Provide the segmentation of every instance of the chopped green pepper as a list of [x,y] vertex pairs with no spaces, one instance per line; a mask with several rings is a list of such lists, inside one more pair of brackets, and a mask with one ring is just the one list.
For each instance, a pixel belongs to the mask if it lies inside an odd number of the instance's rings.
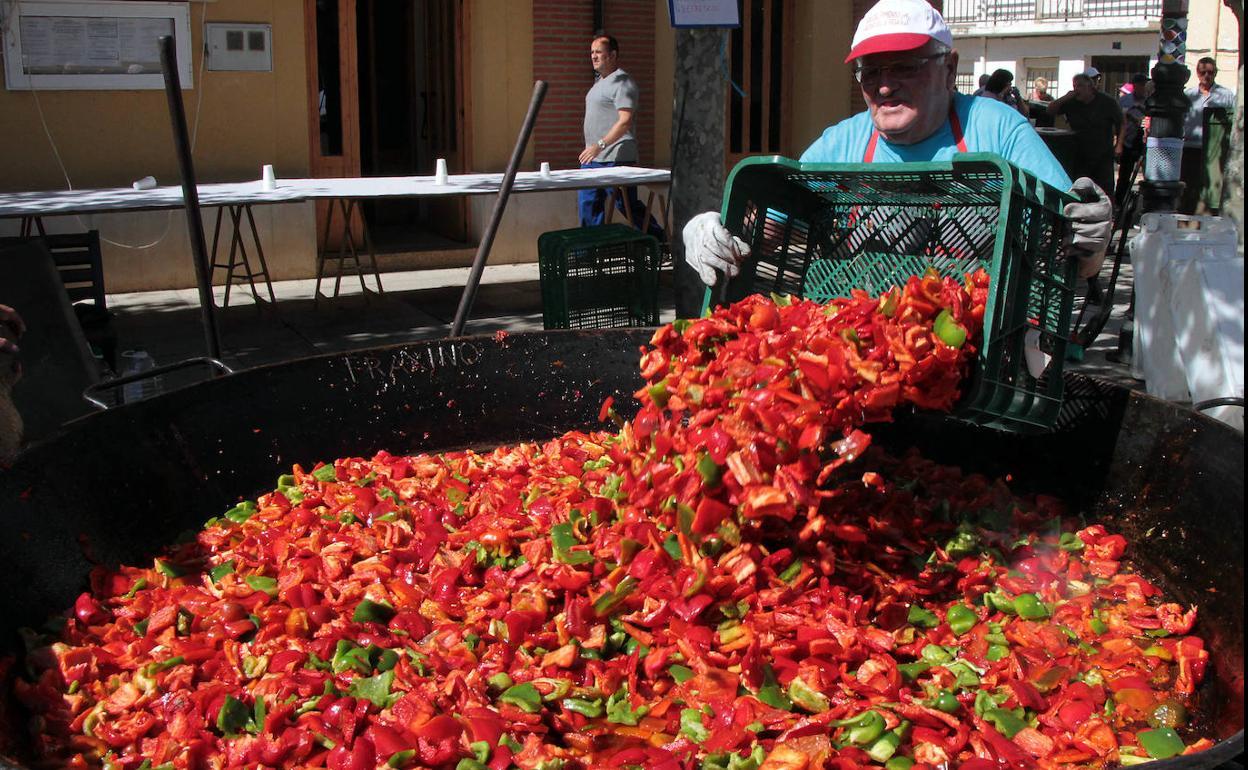
[[669,665],[668,671],[676,683],[680,684],[694,677],[694,672],[688,667],[678,664]]
[[276,597],[278,593],[278,582],[276,578],[269,577],[261,575],[249,575],[245,577],[245,581],[249,587],[256,591],[260,591],[265,593],[272,597]]
[[723,472],[723,467],[716,463],[709,454],[703,453],[699,458],[696,467],[698,472],[702,478],[705,486],[709,488],[717,487],[720,483]]
[[978,623],[979,619],[974,611],[962,604],[956,604],[949,607],[946,613],[946,621],[955,635],[961,636],[970,630]]
[[581,698],[566,698],[560,703],[565,710],[579,713],[590,718],[597,718],[603,716],[603,705],[601,699],[588,700]]
[[365,598],[355,608],[352,618],[353,622],[363,622],[386,623],[396,614],[394,608],[387,604],[379,602],[374,602]]
[[1166,759],[1180,754],[1187,748],[1174,729],[1167,727],[1155,728],[1137,733],[1137,737],[1142,748],[1154,759]]
[[1014,601],[1014,607],[1018,615],[1024,619],[1033,620],[1043,619],[1049,616],[1049,610],[1039,598],[1034,593],[1024,593],[1016,597]]
[[939,624],[939,620],[935,613],[925,609],[916,604],[910,606],[907,617],[907,621],[911,624],[925,628],[934,628]]
[[568,564],[577,565],[590,563],[594,561],[595,557],[587,551],[574,551],[570,549],[579,544],[579,540],[575,536],[572,524],[568,522],[562,522],[551,527],[552,552],[556,560]]
[[224,513],[224,517],[236,523],[243,523],[250,519],[257,511],[256,505],[250,501],[243,501]]
[[1010,710],[999,708],[985,710],[983,715],[984,719],[994,724],[998,731],[1007,738],[1011,738],[1028,725],[1026,722]]
[[209,573],[211,578],[214,583],[218,583],[227,575],[232,574],[235,570],[235,561],[231,559],[212,568]]
[[826,711],[830,708],[830,702],[826,695],[813,688],[797,676],[789,684],[787,694],[790,700],[796,705],[813,713],[820,713]]
[[515,706],[528,713],[536,713],[540,711],[542,699],[540,694],[532,684],[526,683],[516,684],[510,687],[501,694],[499,701]]
[[704,725],[702,721],[702,711],[698,709],[686,708],[681,710],[680,717],[680,733],[695,743],[702,743],[710,736],[710,732]]
[[961,348],[967,337],[967,329],[956,321],[947,309],[942,309],[933,325],[933,331],[939,339],[947,345],[954,348]]
[[251,715],[248,709],[242,702],[231,695],[227,695],[217,716],[216,725],[222,734],[228,736],[235,736],[242,730]]

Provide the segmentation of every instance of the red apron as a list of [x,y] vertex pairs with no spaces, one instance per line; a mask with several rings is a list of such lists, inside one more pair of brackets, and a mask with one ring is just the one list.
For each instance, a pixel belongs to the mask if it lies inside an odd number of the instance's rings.
[[[968,151],[956,111],[955,103],[951,101],[949,113],[949,120],[952,132],[958,151],[964,153]],[[878,129],[873,129],[863,159],[864,164],[873,162],[876,147],[879,137]]]

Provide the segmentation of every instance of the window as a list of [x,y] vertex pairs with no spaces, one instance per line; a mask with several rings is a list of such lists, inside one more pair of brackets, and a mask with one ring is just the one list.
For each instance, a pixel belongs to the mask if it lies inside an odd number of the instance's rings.
[[958,92],[965,94],[973,94],[977,89],[977,78],[973,72],[958,72],[955,77],[955,87]]
[[22,0],[8,6],[1,25],[6,29],[4,50],[6,85],[11,90],[47,89],[112,90],[163,89],[159,44],[160,36],[174,36],[181,87],[192,88],[189,6],[185,3],[161,2],[38,2]]
[[1037,78],[1044,78],[1048,84],[1048,90],[1050,94],[1059,91],[1059,85],[1057,81],[1059,59],[1050,57],[1043,58],[1026,58],[1023,62],[1023,78],[1020,82],[1016,80],[1016,85],[1025,95],[1029,94],[1033,87]]

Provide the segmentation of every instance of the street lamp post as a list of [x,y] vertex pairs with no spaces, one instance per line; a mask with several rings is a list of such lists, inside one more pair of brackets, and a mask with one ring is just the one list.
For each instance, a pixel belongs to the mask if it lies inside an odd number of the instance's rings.
[[[1180,178],[1185,116],[1191,104],[1184,91],[1190,73],[1185,65],[1188,0],[1163,0],[1157,65],[1151,70],[1155,90],[1145,103],[1145,114],[1150,119],[1144,159],[1144,179],[1140,187],[1142,212],[1175,212],[1184,183]],[[1129,364],[1133,354],[1135,295],[1132,291],[1131,305],[1120,331],[1117,350],[1109,355],[1110,360]]]
[[1174,212],[1183,184],[1180,178],[1180,172],[1185,116],[1191,104],[1184,91],[1190,73],[1185,64],[1187,28],[1187,0],[1163,0],[1158,57],[1158,62],[1152,71],[1155,92],[1146,100],[1146,114],[1150,121],[1141,191],[1143,211]]

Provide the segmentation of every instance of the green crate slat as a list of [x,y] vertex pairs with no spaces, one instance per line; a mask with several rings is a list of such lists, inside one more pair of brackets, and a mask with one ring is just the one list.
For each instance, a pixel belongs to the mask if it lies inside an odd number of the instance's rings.
[[[990,153],[959,154],[952,161],[902,164],[806,164],[780,157],[746,158],[733,169],[727,182],[721,216],[727,228],[751,245],[751,257],[727,288],[728,302],[756,292],[792,294],[824,302],[859,288],[875,294],[932,268],[943,276],[959,276],[982,266],[991,279],[982,346],[973,377],[955,413],[964,420],[1019,432],[1036,432],[1052,427],[1060,411],[1063,383],[1061,375],[1070,328],[1076,265],[1062,250],[1063,206],[1073,198]],[[1024,344],[1033,330],[1052,361],[1040,378],[1030,376],[1025,363]]]

